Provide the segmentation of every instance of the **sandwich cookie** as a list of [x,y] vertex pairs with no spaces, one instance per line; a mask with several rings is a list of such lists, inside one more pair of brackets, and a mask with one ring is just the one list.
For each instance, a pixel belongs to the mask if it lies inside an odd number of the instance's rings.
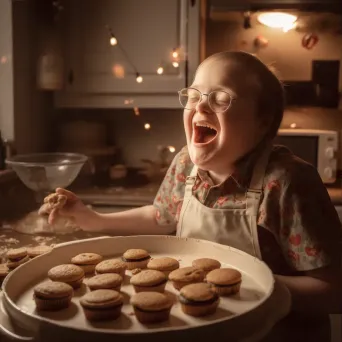
[[156,292],[160,292],[160,293],[164,292],[167,281],[167,279],[164,273],[156,270],[142,270],[141,272],[131,277],[130,280],[131,286],[132,284],[134,288],[136,293],[141,292],[147,292],[151,291]]
[[102,260],[103,259],[101,255],[94,253],[82,253],[77,255],[71,259],[71,263],[80,267],[84,270],[85,274],[91,274],[95,272],[95,268],[97,264],[99,264]]
[[147,265],[147,268],[152,270],[156,270],[160,271],[164,273],[167,278],[171,272],[179,268],[180,266],[178,260],[168,257],[160,257],[162,258],[158,258],[150,259],[150,260]]
[[123,296],[118,292],[113,290],[105,289],[99,289],[86,294],[80,299],[80,303],[84,311],[86,318],[91,321],[98,321],[113,320],[117,319],[120,315],[123,304]]
[[108,273],[106,274],[100,274],[88,279],[87,284],[91,291],[97,290],[100,289],[109,289],[113,290],[120,291],[123,279],[119,274],[112,273]]
[[96,274],[114,273],[119,274],[124,280],[125,272],[127,268],[127,267],[126,263],[118,259],[109,259],[103,261],[96,265],[95,270]]
[[48,277],[53,281],[58,281],[66,283],[73,287],[75,289],[79,288],[82,284],[85,275],[83,269],[78,266],[71,264],[65,264],[57,266],[56,266],[49,270],[48,273]]
[[141,292],[134,295],[131,299],[131,303],[133,307],[135,315],[139,322],[143,324],[152,323],[157,323],[165,321],[169,319],[171,309],[173,305],[172,301],[169,297],[164,294],[156,292]]
[[207,274],[206,278],[206,282],[212,286],[213,290],[221,296],[231,295],[238,293],[240,289],[242,279],[242,275],[238,270],[230,268],[223,268],[217,269],[212,271]]
[[219,303],[219,295],[213,290],[209,284],[203,283],[199,283],[195,284],[191,284],[183,287],[180,291],[179,300],[181,304],[182,311],[186,314],[196,317],[206,316],[215,313]]
[[143,269],[145,269],[151,257],[147,251],[142,249],[129,249],[123,254],[122,259],[126,264],[128,269],[131,270],[138,268]]
[[44,245],[41,245],[33,247],[28,247],[27,249],[27,253],[30,258],[34,258],[41,255],[48,253],[52,250],[52,247]]
[[7,265],[9,269],[14,269],[24,263],[28,261],[29,261],[29,257],[27,254],[27,249],[25,248],[18,248],[16,249],[12,249],[7,252],[7,259],[8,257]]
[[56,282],[48,281],[38,285],[34,289],[34,299],[38,310],[54,311],[64,309],[69,307],[73,294],[73,288],[69,285],[65,283],[61,282]]
[[169,280],[171,280],[173,285],[175,289],[179,290],[183,287],[190,284],[198,283],[203,282],[204,278],[204,272],[200,269],[199,269],[192,267],[183,267],[185,268],[180,268],[171,272],[169,275]]
[[193,267],[201,269],[206,274],[215,269],[217,269],[221,268],[221,263],[218,261],[214,259],[208,258],[201,258],[193,261],[192,264]]

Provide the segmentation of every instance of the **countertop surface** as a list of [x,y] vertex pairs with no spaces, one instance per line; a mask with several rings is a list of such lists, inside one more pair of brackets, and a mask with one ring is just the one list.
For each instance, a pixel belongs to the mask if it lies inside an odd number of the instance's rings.
[[342,188],[340,187],[328,187],[327,189],[331,199],[334,205],[342,205]]

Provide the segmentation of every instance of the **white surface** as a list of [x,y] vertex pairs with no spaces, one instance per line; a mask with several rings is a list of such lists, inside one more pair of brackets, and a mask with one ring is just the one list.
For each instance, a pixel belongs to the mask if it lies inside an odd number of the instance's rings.
[[14,106],[13,83],[13,72],[12,43],[12,1],[2,0],[0,3],[0,129],[4,139],[14,140]]
[[[267,303],[273,291],[273,277],[271,272],[265,264],[246,254],[229,247],[203,241],[164,236],[144,236],[142,237],[127,237],[91,239],[64,245],[54,249],[53,252],[32,260],[11,273],[4,283],[4,288],[7,307],[16,318],[27,327],[37,329],[37,324],[43,321],[52,323],[62,329],[77,329],[81,331],[95,331],[105,333],[121,333],[125,335],[133,333],[148,333],[155,331],[187,330],[192,327],[205,327],[216,329],[224,326],[227,338],[238,331],[234,328],[242,324],[247,330],[239,331],[239,334],[249,332],[249,335],[265,328],[257,321],[261,319],[265,325],[269,324],[266,331],[287,312],[288,304],[278,301],[278,307],[272,306],[272,317],[268,314]],[[132,309],[129,303],[129,296],[133,294],[133,289],[128,285],[129,273],[127,272],[125,283],[122,289],[125,299],[122,316],[117,321],[92,325],[86,321],[78,302],[79,297],[87,291],[86,285],[76,291],[73,301],[73,305],[65,311],[40,314],[36,313],[32,295],[32,289],[36,284],[44,279],[48,270],[55,265],[68,262],[73,255],[83,252],[97,252],[107,256],[120,256],[127,248],[145,248],[151,252],[152,257],[167,255],[179,259],[182,266],[190,265],[192,260],[199,257],[209,256],[216,258],[222,262],[223,266],[232,266],[240,270],[243,275],[241,291],[239,295],[221,299],[219,308],[216,314],[206,318],[193,318],[182,313],[177,301],[171,311],[171,318],[169,322],[147,327],[142,325],[131,315]],[[175,299],[176,292],[169,282],[166,288],[169,294]],[[250,311],[250,315],[241,315]],[[252,324],[256,324],[253,331]],[[258,306],[264,302],[262,306]]]

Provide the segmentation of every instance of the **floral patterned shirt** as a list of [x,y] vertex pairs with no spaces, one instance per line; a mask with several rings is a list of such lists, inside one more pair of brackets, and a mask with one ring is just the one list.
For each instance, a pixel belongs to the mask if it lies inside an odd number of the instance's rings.
[[[339,257],[339,244],[342,232],[338,216],[328,194],[315,168],[294,155],[286,148],[282,146],[274,146],[271,153],[265,176],[263,194],[259,209],[257,221],[259,242],[263,260],[267,263],[274,273],[289,275],[302,271],[307,271],[326,266]],[[214,185],[208,173],[202,170],[198,170],[198,175],[193,190],[193,195],[203,204],[211,208],[234,209],[246,207],[246,192],[249,186],[255,162],[259,154],[254,152],[238,165],[237,171],[224,182],[218,185]],[[188,150],[185,146],[175,157],[161,185],[154,202],[157,212],[157,222],[161,225],[177,225],[182,205],[185,189],[185,181],[194,166],[189,156]]]

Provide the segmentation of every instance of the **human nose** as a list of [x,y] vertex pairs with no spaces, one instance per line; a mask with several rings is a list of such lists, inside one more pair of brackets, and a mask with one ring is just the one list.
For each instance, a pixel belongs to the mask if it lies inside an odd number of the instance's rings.
[[196,111],[199,112],[206,112],[206,113],[210,112],[209,100],[209,96],[206,94],[202,94],[196,106]]

